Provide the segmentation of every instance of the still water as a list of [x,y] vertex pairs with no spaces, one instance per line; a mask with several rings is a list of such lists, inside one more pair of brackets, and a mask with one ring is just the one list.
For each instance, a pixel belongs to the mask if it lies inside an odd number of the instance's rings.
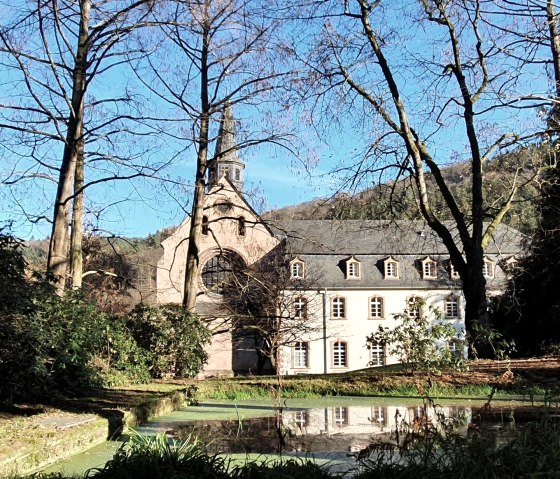
[[[367,447],[373,441],[394,438],[395,432],[405,427],[414,428],[443,417],[457,419],[458,428],[466,431],[473,414],[483,403],[447,400],[441,404],[427,405],[418,400],[387,398],[325,398],[309,400],[287,400],[275,405],[262,401],[209,401],[162,416],[137,428],[138,433],[148,435],[165,434],[176,439],[182,439],[190,435],[198,436],[206,446],[209,453],[224,453],[235,457],[240,454],[244,457],[248,455],[310,455],[319,460],[348,462],[352,455]],[[110,459],[122,442],[109,441],[103,444],[48,468],[47,472],[62,471],[69,474],[82,473],[93,467],[100,467]]]

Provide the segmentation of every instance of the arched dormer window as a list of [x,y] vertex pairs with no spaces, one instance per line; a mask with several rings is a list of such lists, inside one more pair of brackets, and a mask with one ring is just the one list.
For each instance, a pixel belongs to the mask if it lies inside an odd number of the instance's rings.
[[449,269],[449,275],[451,279],[460,279],[460,277],[459,273],[455,268],[451,260],[450,259],[448,263]]
[[495,263],[489,258],[485,256],[484,258],[483,269],[483,273],[484,277],[489,278],[494,278],[495,274]]
[[209,224],[208,215],[207,217],[206,215],[202,217],[202,228],[201,233],[204,235],[208,235],[209,229]]
[[399,262],[395,260],[392,256],[391,256],[383,261],[384,265],[384,279],[399,279]]
[[245,218],[242,216],[241,215],[238,219],[238,230],[237,232],[239,236],[245,236],[246,232],[246,225]]
[[305,264],[301,259],[297,258],[296,258],[290,262],[290,275],[291,279],[304,279],[305,275]]
[[361,279],[361,263],[353,256],[346,261],[346,279]]
[[510,257],[506,259],[503,263],[503,268],[506,272],[508,274],[508,278],[511,278],[511,276],[515,271],[518,266],[519,261],[516,256],[510,256]]
[[429,280],[437,279],[437,262],[429,256],[421,261],[422,267],[422,279]]

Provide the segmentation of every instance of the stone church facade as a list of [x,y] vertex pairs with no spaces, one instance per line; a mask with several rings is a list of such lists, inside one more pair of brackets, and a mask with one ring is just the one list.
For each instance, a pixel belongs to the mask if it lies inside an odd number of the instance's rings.
[[[310,374],[339,372],[395,363],[397,359],[382,345],[366,346],[366,337],[380,326],[392,328],[398,325],[402,314],[413,315],[430,313],[431,320],[448,323],[456,329],[458,341],[464,336],[464,299],[460,281],[449,260],[449,255],[438,237],[421,222],[401,221],[359,221],[305,220],[263,221],[243,197],[243,164],[237,156],[234,119],[226,109],[219,134],[214,161],[210,164],[207,196],[204,213],[198,286],[197,313],[207,321],[215,336],[208,348],[209,360],[204,371],[205,376],[253,373],[257,370],[257,354],[249,342],[236,339],[230,326],[232,313],[224,309],[221,287],[236,265],[257,268],[273,252],[280,253],[284,260],[286,280],[281,293],[285,310],[277,314],[294,324],[291,337],[280,345],[276,356],[276,369],[283,374]],[[181,303],[190,220],[188,216],[171,236],[162,242],[163,254],[157,265],[157,303]],[[509,227],[499,226],[486,250],[485,274],[490,292],[499,290],[520,249],[521,235]],[[438,346],[454,348],[455,344]]]

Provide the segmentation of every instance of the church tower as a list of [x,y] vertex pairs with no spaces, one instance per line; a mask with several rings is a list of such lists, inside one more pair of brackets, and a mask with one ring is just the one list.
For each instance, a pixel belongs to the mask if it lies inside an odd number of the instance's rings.
[[235,122],[231,108],[228,104],[222,114],[216,143],[216,147],[214,157],[208,164],[208,183],[209,187],[214,186],[221,177],[226,176],[230,181],[239,191],[243,191],[243,171],[245,167],[244,163],[238,158],[238,148],[236,139]]

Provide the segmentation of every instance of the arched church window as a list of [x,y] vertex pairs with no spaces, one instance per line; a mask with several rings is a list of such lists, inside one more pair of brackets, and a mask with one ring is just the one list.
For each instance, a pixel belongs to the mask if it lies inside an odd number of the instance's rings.
[[202,282],[209,292],[218,294],[222,294],[228,283],[231,282],[236,272],[240,271],[244,264],[242,258],[234,252],[228,251],[222,251],[222,252],[210,258],[204,265],[201,271]]

